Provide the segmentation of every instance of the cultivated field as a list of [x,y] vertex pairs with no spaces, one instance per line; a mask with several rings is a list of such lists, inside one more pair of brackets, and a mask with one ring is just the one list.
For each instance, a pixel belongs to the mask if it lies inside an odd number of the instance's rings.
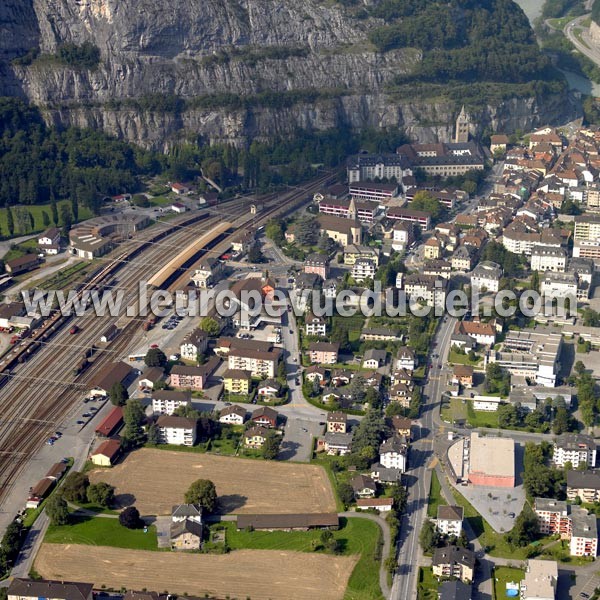
[[183,502],[185,493],[192,482],[200,478],[212,480],[215,484],[220,503],[219,513],[307,513],[336,512],[336,503],[326,472],[320,466],[234,458],[222,456],[150,449],[143,449],[131,453],[124,462],[110,469],[95,470],[89,473],[91,482],[104,481],[114,486],[118,502],[123,505],[135,504],[142,515],[161,515],[170,514],[173,506]]
[[50,579],[92,582],[97,589],[101,586],[117,589],[123,587],[136,590],[146,589],[202,597],[206,594],[218,597],[282,600],[341,600],[358,556],[337,557],[318,554],[261,550],[239,550],[226,555],[210,555],[145,551],[104,547],[50,544],[43,544],[35,562],[35,569],[42,577]]

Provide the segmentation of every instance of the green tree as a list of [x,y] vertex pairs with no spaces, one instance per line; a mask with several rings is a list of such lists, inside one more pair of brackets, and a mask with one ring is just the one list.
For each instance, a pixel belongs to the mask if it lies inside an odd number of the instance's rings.
[[52,220],[54,224],[54,226],[58,226],[59,222],[59,217],[57,205],[56,201],[53,197],[51,203],[51,208]]
[[363,449],[369,447],[377,452],[384,435],[385,429],[385,423],[379,411],[371,409],[369,409],[365,416],[354,430],[352,447],[353,453],[360,454]]
[[501,403],[498,407],[497,411],[499,428],[514,429],[519,425],[519,412],[516,406],[510,403]]
[[179,406],[175,409],[173,414],[176,416],[183,417],[190,419],[200,419],[200,413],[190,404],[183,404]]
[[522,547],[526,546],[537,539],[540,534],[539,522],[537,516],[526,503],[523,509],[516,519],[514,527],[506,536],[507,541],[514,547]]
[[258,244],[254,244],[249,250],[247,256],[248,262],[252,263],[256,263],[258,264],[266,262],[266,259],[261,250]]
[[167,363],[167,358],[164,352],[159,348],[150,348],[147,352],[144,360],[145,364],[149,367],[165,367]]
[[130,449],[138,447],[144,442],[145,436],[143,425],[145,421],[145,410],[139,399],[134,398],[128,400],[123,410],[124,427],[122,435],[123,442],[126,448]]
[[262,447],[262,455],[264,459],[270,460],[274,460],[278,457],[281,441],[281,436],[276,432],[272,430],[269,430],[265,437],[265,441]]
[[220,326],[214,318],[210,317],[204,317],[200,322],[199,328],[210,336],[212,337],[217,336],[220,332]]
[[347,507],[353,503],[354,499],[354,493],[353,489],[351,485],[347,483],[339,483],[336,490],[339,498],[342,504]]
[[124,527],[131,529],[140,529],[144,527],[144,521],[141,519],[140,514],[137,508],[133,506],[128,507],[119,514],[119,523]]
[[313,216],[307,216],[298,221],[295,232],[296,240],[301,246],[311,246],[317,243],[319,236],[320,227],[317,219]]
[[111,388],[109,392],[109,397],[113,405],[118,406],[124,406],[128,400],[129,396],[127,389],[121,382],[116,382]]
[[105,482],[99,482],[94,484],[90,484],[87,490],[87,496],[88,502],[104,507],[110,507],[114,500],[114,494],[115,488],[111,485]]
[[50,521],[51,525],[55,526],[66,525],[69,521],[69,510],[68,505],[64,498],[58,493],[54,493],[46,502],[45,507],[45,511]]
[[217,493],[215,485],[212,481],[205,479],[198,479],[191,484],[185,495],[184,499],[187,504],[194,504],[199,506],[207,513],[213,513],[217,506]]
[[280,222],[273,220],[266,225],[265,229],[265,233],[266,237],[270,239],[279,246],[283,245],[285,240],[283,228]]
[[62,496],[68,501],[76,503],[83,503],[87,501],[87,490],[90,484],[88,476],[84,473],[76,471],[71,471],[66,478],[61,488]]
[[79,213],[79,207],[78,202],[76,196],[73,195],[71,198],[71,210],[73,219],[76,223],[78,221]]
[[446,214],[445,208],[431,192],[424,190],[416,192],[413,200],[410,205],[411,209],[423,211],[429,213],[433,222],[435,223],[439,222],[445,218]]
[[430,553],[438,546],[439,542],[439,535],[435,526],[431,520],[426,519],[422,527],[419,537],[419,541],[422,548],[425,553]]
[[147,430],[147,440],[148,444],[156,445],[160,442],[160,438],[158,426],[154,423],[151,423]]
[[48,228],[50,224],[50,220],[47,211],[43,210],[45,211],[42,211],[42,220],[43,226],[44,228]]
[[66,204],[62,204],[60,210],[60,216],[63,227],[63,234],[66,238],[70,230],[73,222],[73,218],[70,207]]
[[8,205],[6,209],[7,215],[7,229],[10,237],[12,237],[13,236],[15,231],[14,220],[13,214],[11,209]]
[[580,376],[584,374],[586,369],[584,363],[580,360],[575,363],[573,368],[576,373]]

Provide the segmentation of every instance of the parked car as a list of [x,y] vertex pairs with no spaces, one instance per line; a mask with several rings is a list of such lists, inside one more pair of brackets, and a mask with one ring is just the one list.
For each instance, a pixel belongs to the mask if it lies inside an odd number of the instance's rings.
[[70,328],[69,333],[72,335],[77,333],[81,330],[80,329],[77,325],[74,325]]

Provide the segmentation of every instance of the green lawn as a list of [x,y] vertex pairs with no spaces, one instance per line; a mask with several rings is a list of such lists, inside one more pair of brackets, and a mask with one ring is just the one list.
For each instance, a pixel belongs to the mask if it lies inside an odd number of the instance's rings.
[[439,584],[437,580],[433,575],[431,567],[419,567],[418,584],[418,600],[438,600],[438,590]]
[[447,504],[446,503],[441,494],[441,487],[436,473],[433,469],[432,474],[429,497],[428,510],[428,516],[431,518],[436,518],[438,506]]
[[234,455],[239,444],[239,437],[237,437],[230,439],[216,439],[209,442],[201,442],[193,446],[187,446],[163,444],[151,445],[147,445],[150,447],[161,450],[175,451],[191,453],[212,453],[224,455]]
[[121,526],[117,518],[88,517],[84,518],[73,519],[73,524],[62,526],[49,526],[44,541],[48,543],[67,543],[106,546],[130,549],[149,550],[157,550],[157,539],[155,526],[149,526],[147,534],[142,530],[131,530]]
[[494,568],[493,574],[493,595],[495,600],[500,600],[506,598],[506,582],[512,582],[518,583],[524,578],[524,570],[510,567],[499,566],[501,567]]
[[482,359],[478,356],[476,360],[470,360],[468,354],[462,354],[457,352],[451,349],[448,356],[448,361],[449,363],[469,365],[476,366]]
[[472,402],[468,402],[467,410],[468,422],[474,427],[483,427],[498,428],[498,419],[497,412],[481,411],[475,411],[473,407]]
[[[19,231],[16,218],[14,218],[15,228],[15,236],[20,236],[45,230],[46,228],[43,223],[43,212],[47,213],[50,220],[52,220],[51,207],[48,203],[48,205],[30,205],[23,207],[33,215],[35,225],[33,230]],[[5,207],[0,210],[0,228],[3,236],[8,234],[7,219],[7,213]],[[92,212],[86,207],[80,205],[78,211],[78,221],[86,220],[93,216]],[[57,203],[57,208],[60,219],[62,205],[67,205],[70,209],[71,204],[70,200],[62,200]],[[10,207],[13,213],[13,217],[16,217],[15,210],[16,207]],[[62,221],[59,221],[58,227],[63,225]],[[53,226],[52,221],[50,226]]]
[[[341,526],[339,530],[333,532],[335,538],[340,541],[343,555],[351,555],[360,554],[360,558],[351,575],[345,595],[345,600],[378,600],[382,598],[379,586],[380,557],[376,555],[381,534],[379,526],[373,522],[358,518],[342,518],[340,522]],[[290,532],[280,531],[237,531],[234,523],[224,522],[214,525],[210,529],[225,528],[227,545],[233,550],[240,549],[265,549],[285,551],[314,552],[323,552],[318,546],[321,532],[317,530],[304,532],[294,531]]]

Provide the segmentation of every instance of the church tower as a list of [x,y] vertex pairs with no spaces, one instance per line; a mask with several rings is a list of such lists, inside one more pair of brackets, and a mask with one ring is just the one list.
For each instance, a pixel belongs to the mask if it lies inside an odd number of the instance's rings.
[[464,104],[456,121],[456,126],[454,140],[455,143],[463,143],[468,141],[469,137],[469,131],[470,119],[465,110]]

